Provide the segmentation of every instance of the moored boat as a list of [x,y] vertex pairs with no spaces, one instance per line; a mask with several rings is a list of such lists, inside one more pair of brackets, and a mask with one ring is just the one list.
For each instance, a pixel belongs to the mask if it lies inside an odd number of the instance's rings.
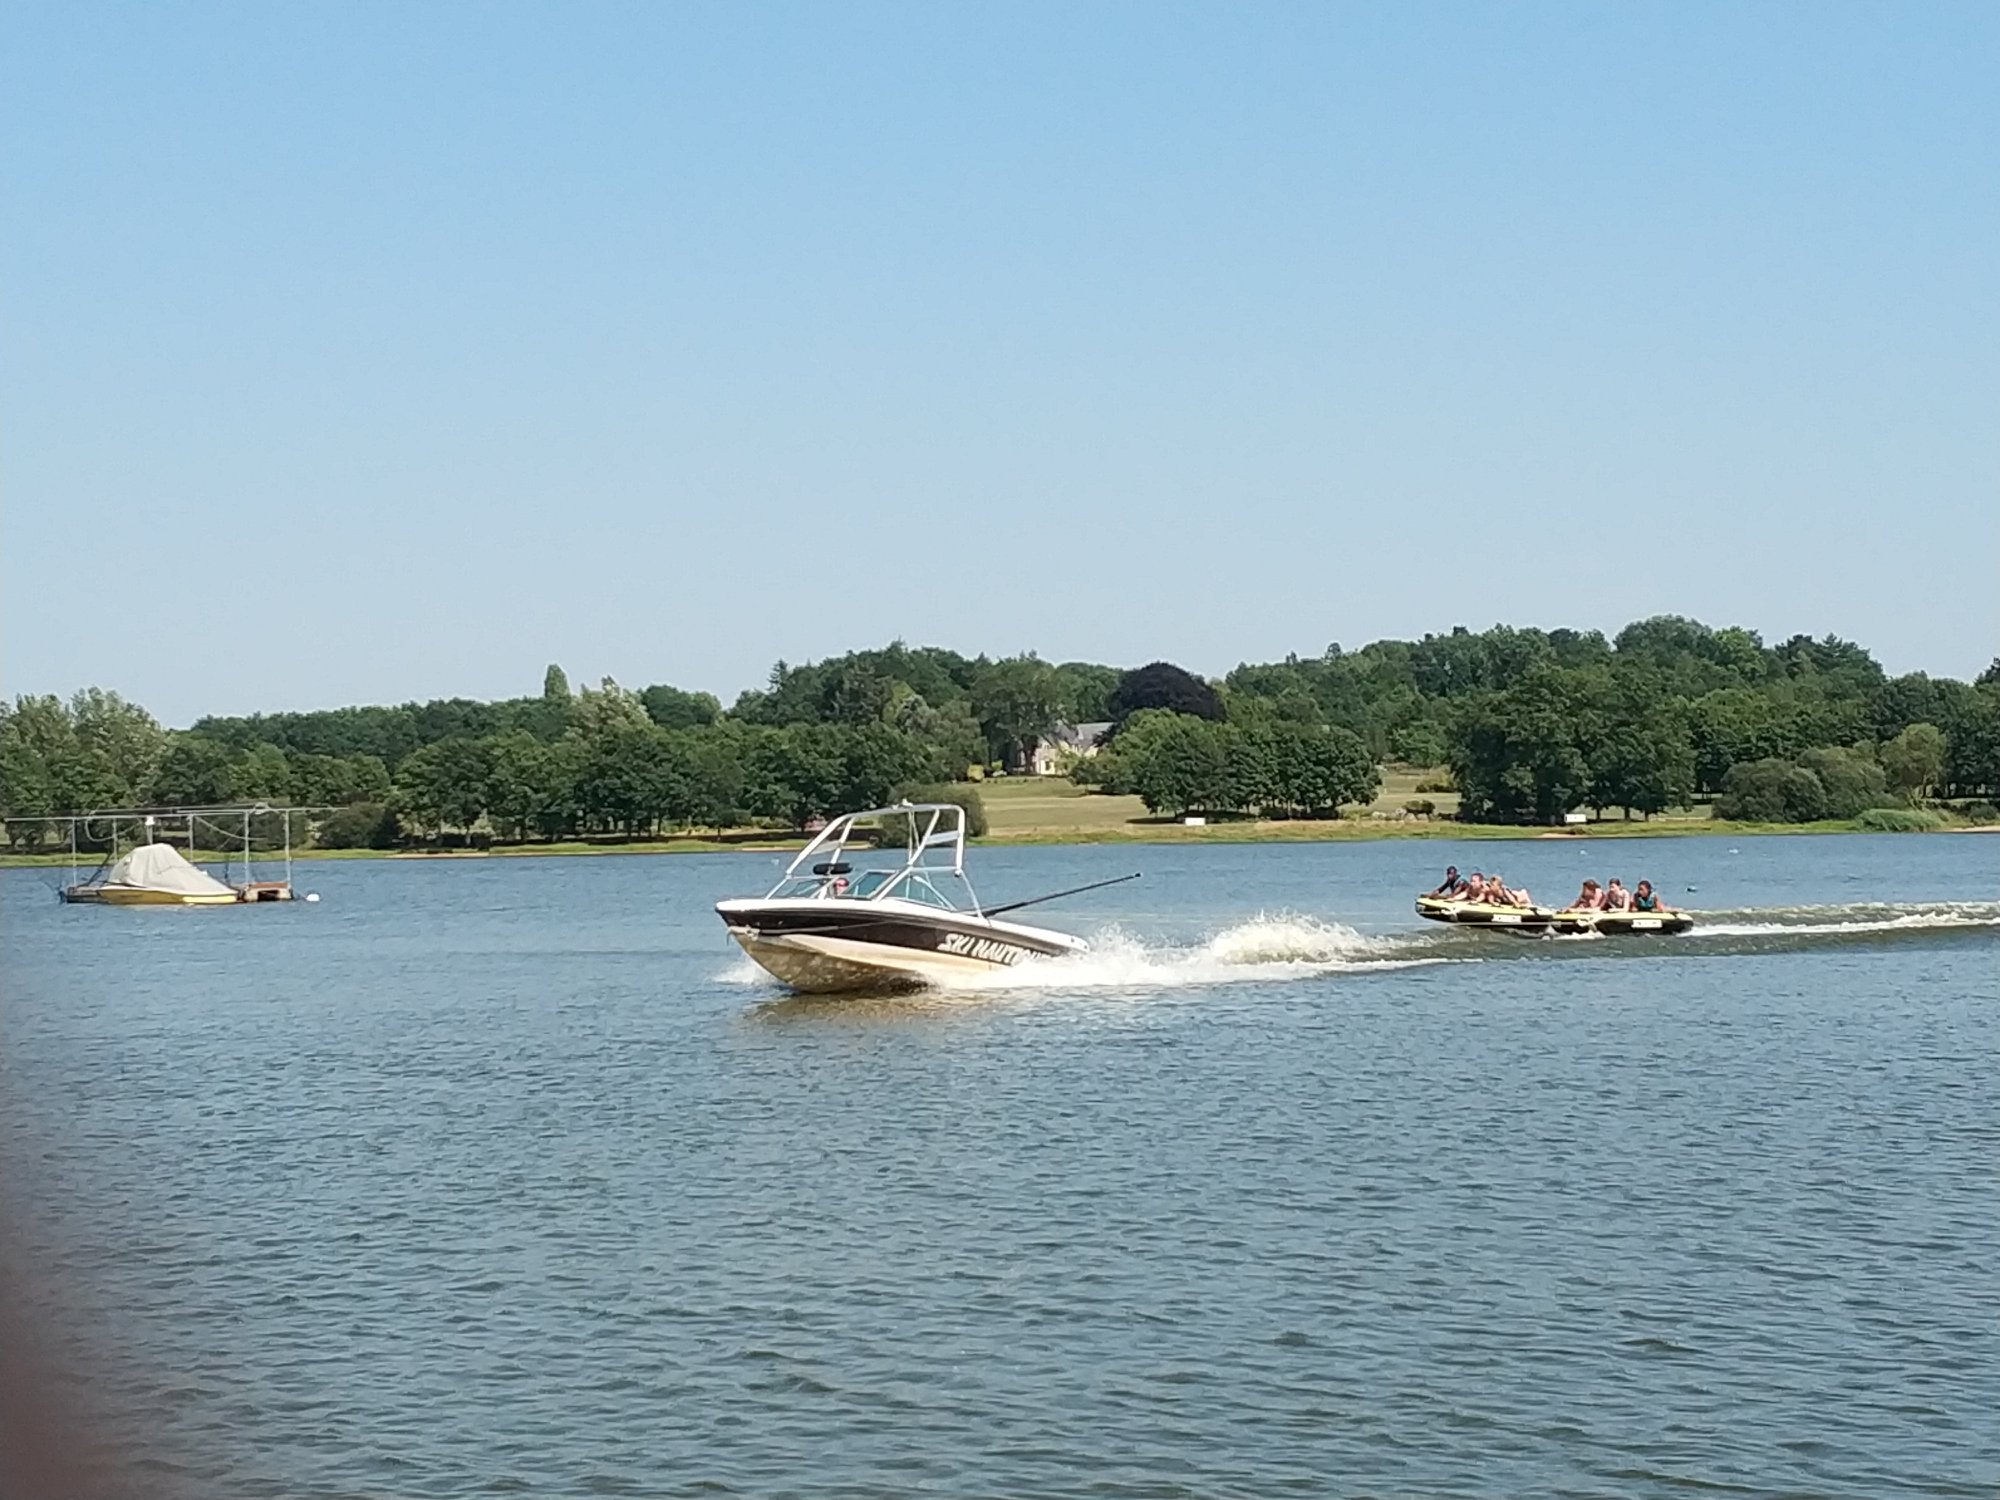
[[234,904],[242,899],[236,889],[199,869],[168,844],[155,842],[138,846],[90,879],[61,888],[62,900],[71,903],[115,905],[182,905],[193,906]]
[[[292,821],[313,809],[276,808],[260,803],[228,807],[129,809],[8,820],[58,829],[69,844],[70,880],[57,891],[67,904],[111,906],[212,906],[292,902]],[[93,852],[99,854],[97,868],[84,875],[82,862]],[[200,850],[222,850],[240,840],[239,854],[201,854]],[[282,859],[282,878],[271,878],[270,864]],[[234,866],[240,856],[242,879],[234,881]],[[216,874],[199,866],[198,858],[216,867]]]
[[1086,951],[1089,944],[1068,934],[1005,920],[983,910],[964,872],[965,811],[955,804],[906,804],[846,814],[831,821],[794,860],[765,897],[719,901],[715,910],[748,956],[790,988],[805,993],[906,989],[1004,970],[1029,958],[1066,956]]

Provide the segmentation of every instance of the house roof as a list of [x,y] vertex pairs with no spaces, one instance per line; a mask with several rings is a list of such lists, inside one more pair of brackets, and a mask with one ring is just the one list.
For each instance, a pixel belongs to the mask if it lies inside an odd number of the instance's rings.
[[1112,727],[1111,721],[1096,721],[1079,724],[1061,726],[1052,734],[1042,738],[1041,746],[1050,749],[1068,748],[1079,750],[1086,750],[1094,747],[1100,737]]

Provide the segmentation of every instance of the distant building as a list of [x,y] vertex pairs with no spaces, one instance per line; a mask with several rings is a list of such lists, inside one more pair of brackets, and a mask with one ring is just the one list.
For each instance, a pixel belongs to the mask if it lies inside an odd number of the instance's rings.
[[1034,775],[1044,776],[1063,774],[1075,760],[1095,756],[1099,748],[1099,740],[1113,727],[1110,721],[1060,726],[1054,733],[1039,740],[1035,749],[1030,768]]

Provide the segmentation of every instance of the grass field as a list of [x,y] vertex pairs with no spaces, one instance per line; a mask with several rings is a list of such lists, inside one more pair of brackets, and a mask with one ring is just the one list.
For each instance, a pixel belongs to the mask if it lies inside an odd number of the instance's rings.
[[[1809,824],[1756,824],[1714,820],[1705,807],[1675,810],[1649,820],[1608,819],[1572,833],[1530,826],[1465,824],[1451,820],[1460,800],[1454,793],[1416,792],[1416,784],[1439,773],[1408,768],[1386,769],[1379,795],[1370,805],[1346,809],[1337,821],[1225,819],[1194,827],[1150,814],[1139,797],[1095,794],[1057,777],[995,777],[978,784],[989,822],[988,842],[1023,844],[1138,842],[1214,843],[1418,838],[1446,840],[1859,832],[1852,820]],[[748,828],[636,841],[609,839],[429,851],[299,850],[296,860],[367,858],[500,858],[551,855],[608,855],[796,849],[805,839],[777,830]],[[0,867],[68,865],[67,853],[53,851],[39,854],[0,853]],[[1420,798],[1437,804],[1434,817],[1415,817],[1404,811],[1404,803]],[[96,856],[84,857],[83,872],[96,868]],[[226,855],[203,856],[219,864]]]
[[[996,842],[1111,842],[1123,840],[1218,842],[1390,838],[1515,838],[1548,836],[1552,830],[1533,827],[1463,824],[1451,820],[1459,805],[1457,793],[1417,792],[1417,784],[1442,773],[1414,768],[1387,769],[1377,798],[1371,804],[1344,809],[1340,820],[1215,819],[1197,828],[1149,814],[1139,797],[1092,793],[1055,777],[990,778],[979,785],[988,816],[989,839]],[[1607,821],[1589,825],[1588,836],[1629,836],[1760,831],[1756,825],[1715,822],[1703,807],[1670,812],[1648,821]],[[1783,825],[1783,831],[1845,831],[1850,823]],[[1436,804],[1435,816],[1412,816],[1403,805],[1418,798]]]
[[[993,777],[980,784],[992,838],[1057,835],[1067,832],[1110,834],[1137,824],[1146,836],[1198,835],[1202,830],[1186,829],[1176,820],[1157,819],[1136,795],[1112,795],[1088,792],[1059,777]],[[1287,827],[1321,830],[1358,820],[1395,820],[1405,833],[1424,822],[1404,812],[1404,802],[1420,799],[1435,803],[1436,817],[1447,819],[1457,812],[1459,797],[1455,792],[1417,792],[1418,783],[1441,773],[1397,767],[1385,772],[1376,801],[1349,809],[1338,824],[1318,822],[1295,823],[1249,820],[1213,825],[1241,830],[1254,827],[1265,837]]]

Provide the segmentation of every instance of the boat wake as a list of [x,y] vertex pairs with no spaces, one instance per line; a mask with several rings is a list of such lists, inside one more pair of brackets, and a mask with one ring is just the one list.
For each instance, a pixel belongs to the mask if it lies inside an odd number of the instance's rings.
[[[1379,972],[1446,963],[1565,957],[1733,956],[1847,945],[1875,945],[2000,936],[2000,902],[1935,902],[1783,907],[1700,911],[1693,931],[1681,937],[1609,937],[1593,934],[1520,939],[1463,927],[1369,936],[1337,922],[1292,912],[1264,913],[1188,943],[1142,938],[1116,926],[1090,934],[1091,950],[1076,956],[1029,959],[1011,968],[957,977],[925,991],[935,995],[1041,991],[1147,991],[1303,979],[1333,974]],[[716,977],[724,984],[769,987],[771,977],[745,957]]]
[[1034,989],[1099,990],[1198,987],[1406,967],[1452,961],[1446,956],[1413,954],[1404,939],[1367,936],[1341,924],[1291,912],[1257,915],[1189,944],[1142,939],[1116,926],[1092,934],[1090,951],[1073,957],[1034,958],[1012,968],[951,981],[950,989],[979,991]]

